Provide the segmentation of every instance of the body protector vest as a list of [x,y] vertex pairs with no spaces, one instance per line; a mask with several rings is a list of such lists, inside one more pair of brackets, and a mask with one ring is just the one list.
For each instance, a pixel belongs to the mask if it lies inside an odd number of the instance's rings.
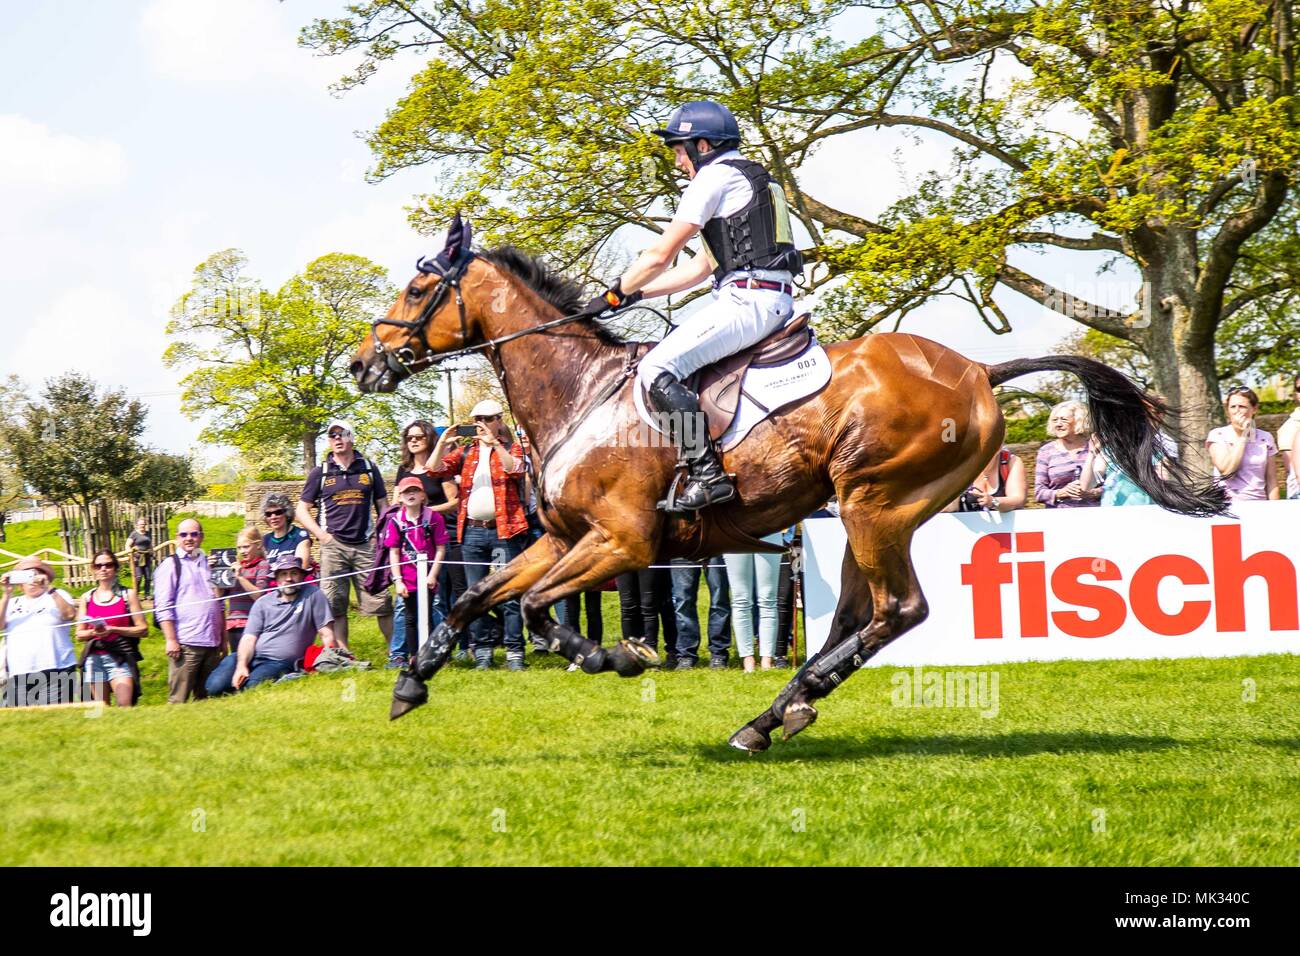
[[783,191],[761,164],[745,159],[719,160],[735,168],[745,176],[752,190],[752,198],[744,208],[732,216],[713,218],[702,227],[701,234],[707,255],[714,266],[713,275],[715,283],[731,272],[755,269],[786,271],[797,277],[802,272],[803,264],[802,256],[794,246],[790,218]]

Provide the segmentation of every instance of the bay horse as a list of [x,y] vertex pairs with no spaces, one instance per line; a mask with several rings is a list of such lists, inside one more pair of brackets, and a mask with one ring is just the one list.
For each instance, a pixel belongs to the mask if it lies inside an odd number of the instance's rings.
[[445,356],[482,348],[493,365],[513,411],[540,455],[539,512],[545,534],[514,560],[467,590],[395,685],[390,720],[427,701],[426,681],[447,661],[459,631],[496,603],[519,597],[524,619],[552,648],[587,671],[636,676],[658,659],[652,648],[629,640],[604,649],[551,619],[547,608],[567,596],[597,587],[617,575],[678,557],[700,558],[762,546],[755,538],[790,527],[835,496],[847,534],[839,597],[826,645],[795,674],[769,707],[730,736],[730,745],[751,752],[766,750],[777,727],[788,740],[818,718],[813,702],[827,695],[878,651],[927,617],[927,606],[911,562],[910,545],[915,529],[968,487],[1001,447],[1005,423],[992,386],[1028,373],[1062,369],[1078,376],[1085,387],[1095,432],[1112,461],[1164,508],[1190,515],[1222,514],[1227,506],[1221,489],[1160,453],[1159,429],[1173,427],[1169,409],[1119,372],[1087,358],[1057,355],[987,366],[918,335],[886,332],[825,345],[833,375],[822,391],[772,414],[723,458],[726,470],[736,475],[738,498],[690,516],[669,515],[655,507],[674,477],[677,454],[668,442],[630,441],[627,436],[644,434],[632,396],[635,360],[655,343],[624,343],[593,319],[565,320],[587,300],[583,288],[512,246],[473,252],[458,216],[442,254],[419,262],[417,273],[362,343],[350,368],[361,392],[391,392],[406,378]]

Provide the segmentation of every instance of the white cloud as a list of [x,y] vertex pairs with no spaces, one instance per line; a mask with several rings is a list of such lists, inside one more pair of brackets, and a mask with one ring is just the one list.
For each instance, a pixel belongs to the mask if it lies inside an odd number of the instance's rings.
[[150,63],[156,72],[169,79],[200,86],[249,87],[271,80],[306,84],[319,91],[342,72],[337,64],[317,57],[295,45],[302,12],[291,5],[270,3],[265,0],[156,0],[143,11],[139,26]]
[[108,139],[80,137],[51,130],[48,126],[16,114],[1,114],[0,120],[0,189],[9,190],[51,189],[63,192],[81,192],[116,186],[124,180],[126,173],[125,153],[120,145]]

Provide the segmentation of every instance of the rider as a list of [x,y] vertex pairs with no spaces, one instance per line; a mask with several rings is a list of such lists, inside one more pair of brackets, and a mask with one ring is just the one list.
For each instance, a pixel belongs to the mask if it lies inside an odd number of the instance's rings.
[[[652,408],[668,415],[669,434],[688,464],[688,480],[673,510],[689,512],[732,499],[736,493],[705,426],[697,395],[683,383],[694,372],[756,343],[783,327],[793,316],[793,278],[802,271],[802,258],[794,246],[784,194],[761,164],[742,157],[738,151],[741,130],[728,108],[708,100],[684,104],[673,113],[666,127],[655,131],[675,151],[677,167],[690,178],[674,217],[659,238],[610,287],[583,310],[587,315],[626,308],[643,299],[684,291],[712,275],[713,301],[687,318],[639,362],[637,387],[645,388]],[[702,237],[705,253],[674,267],[673,261],[697,232]]]

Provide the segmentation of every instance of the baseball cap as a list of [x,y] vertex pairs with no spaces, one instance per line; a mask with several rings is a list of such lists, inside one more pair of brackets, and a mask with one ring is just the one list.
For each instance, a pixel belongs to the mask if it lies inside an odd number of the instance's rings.
[[295,554],[291,552],[283,552],[277,556],[272,566],[271,570],[273,574],[283,570],[294,569],[302,571],[303,569],[299,560]]
[[505,414],[499,402],[492,399],[484,399],[475,405],[470,414],[471,418],[496,416]]
[[409,488],[415,488],[424,491],[424,486],[419,478],[412,476],[405,477],[397,484],[396,489],[399,493]]
[[354,432],[350,423],[344,420],[333,420],[328,425],[325,430],[326,437],[333,430],[337,428],[345,432],[347,437],[351,437]]

